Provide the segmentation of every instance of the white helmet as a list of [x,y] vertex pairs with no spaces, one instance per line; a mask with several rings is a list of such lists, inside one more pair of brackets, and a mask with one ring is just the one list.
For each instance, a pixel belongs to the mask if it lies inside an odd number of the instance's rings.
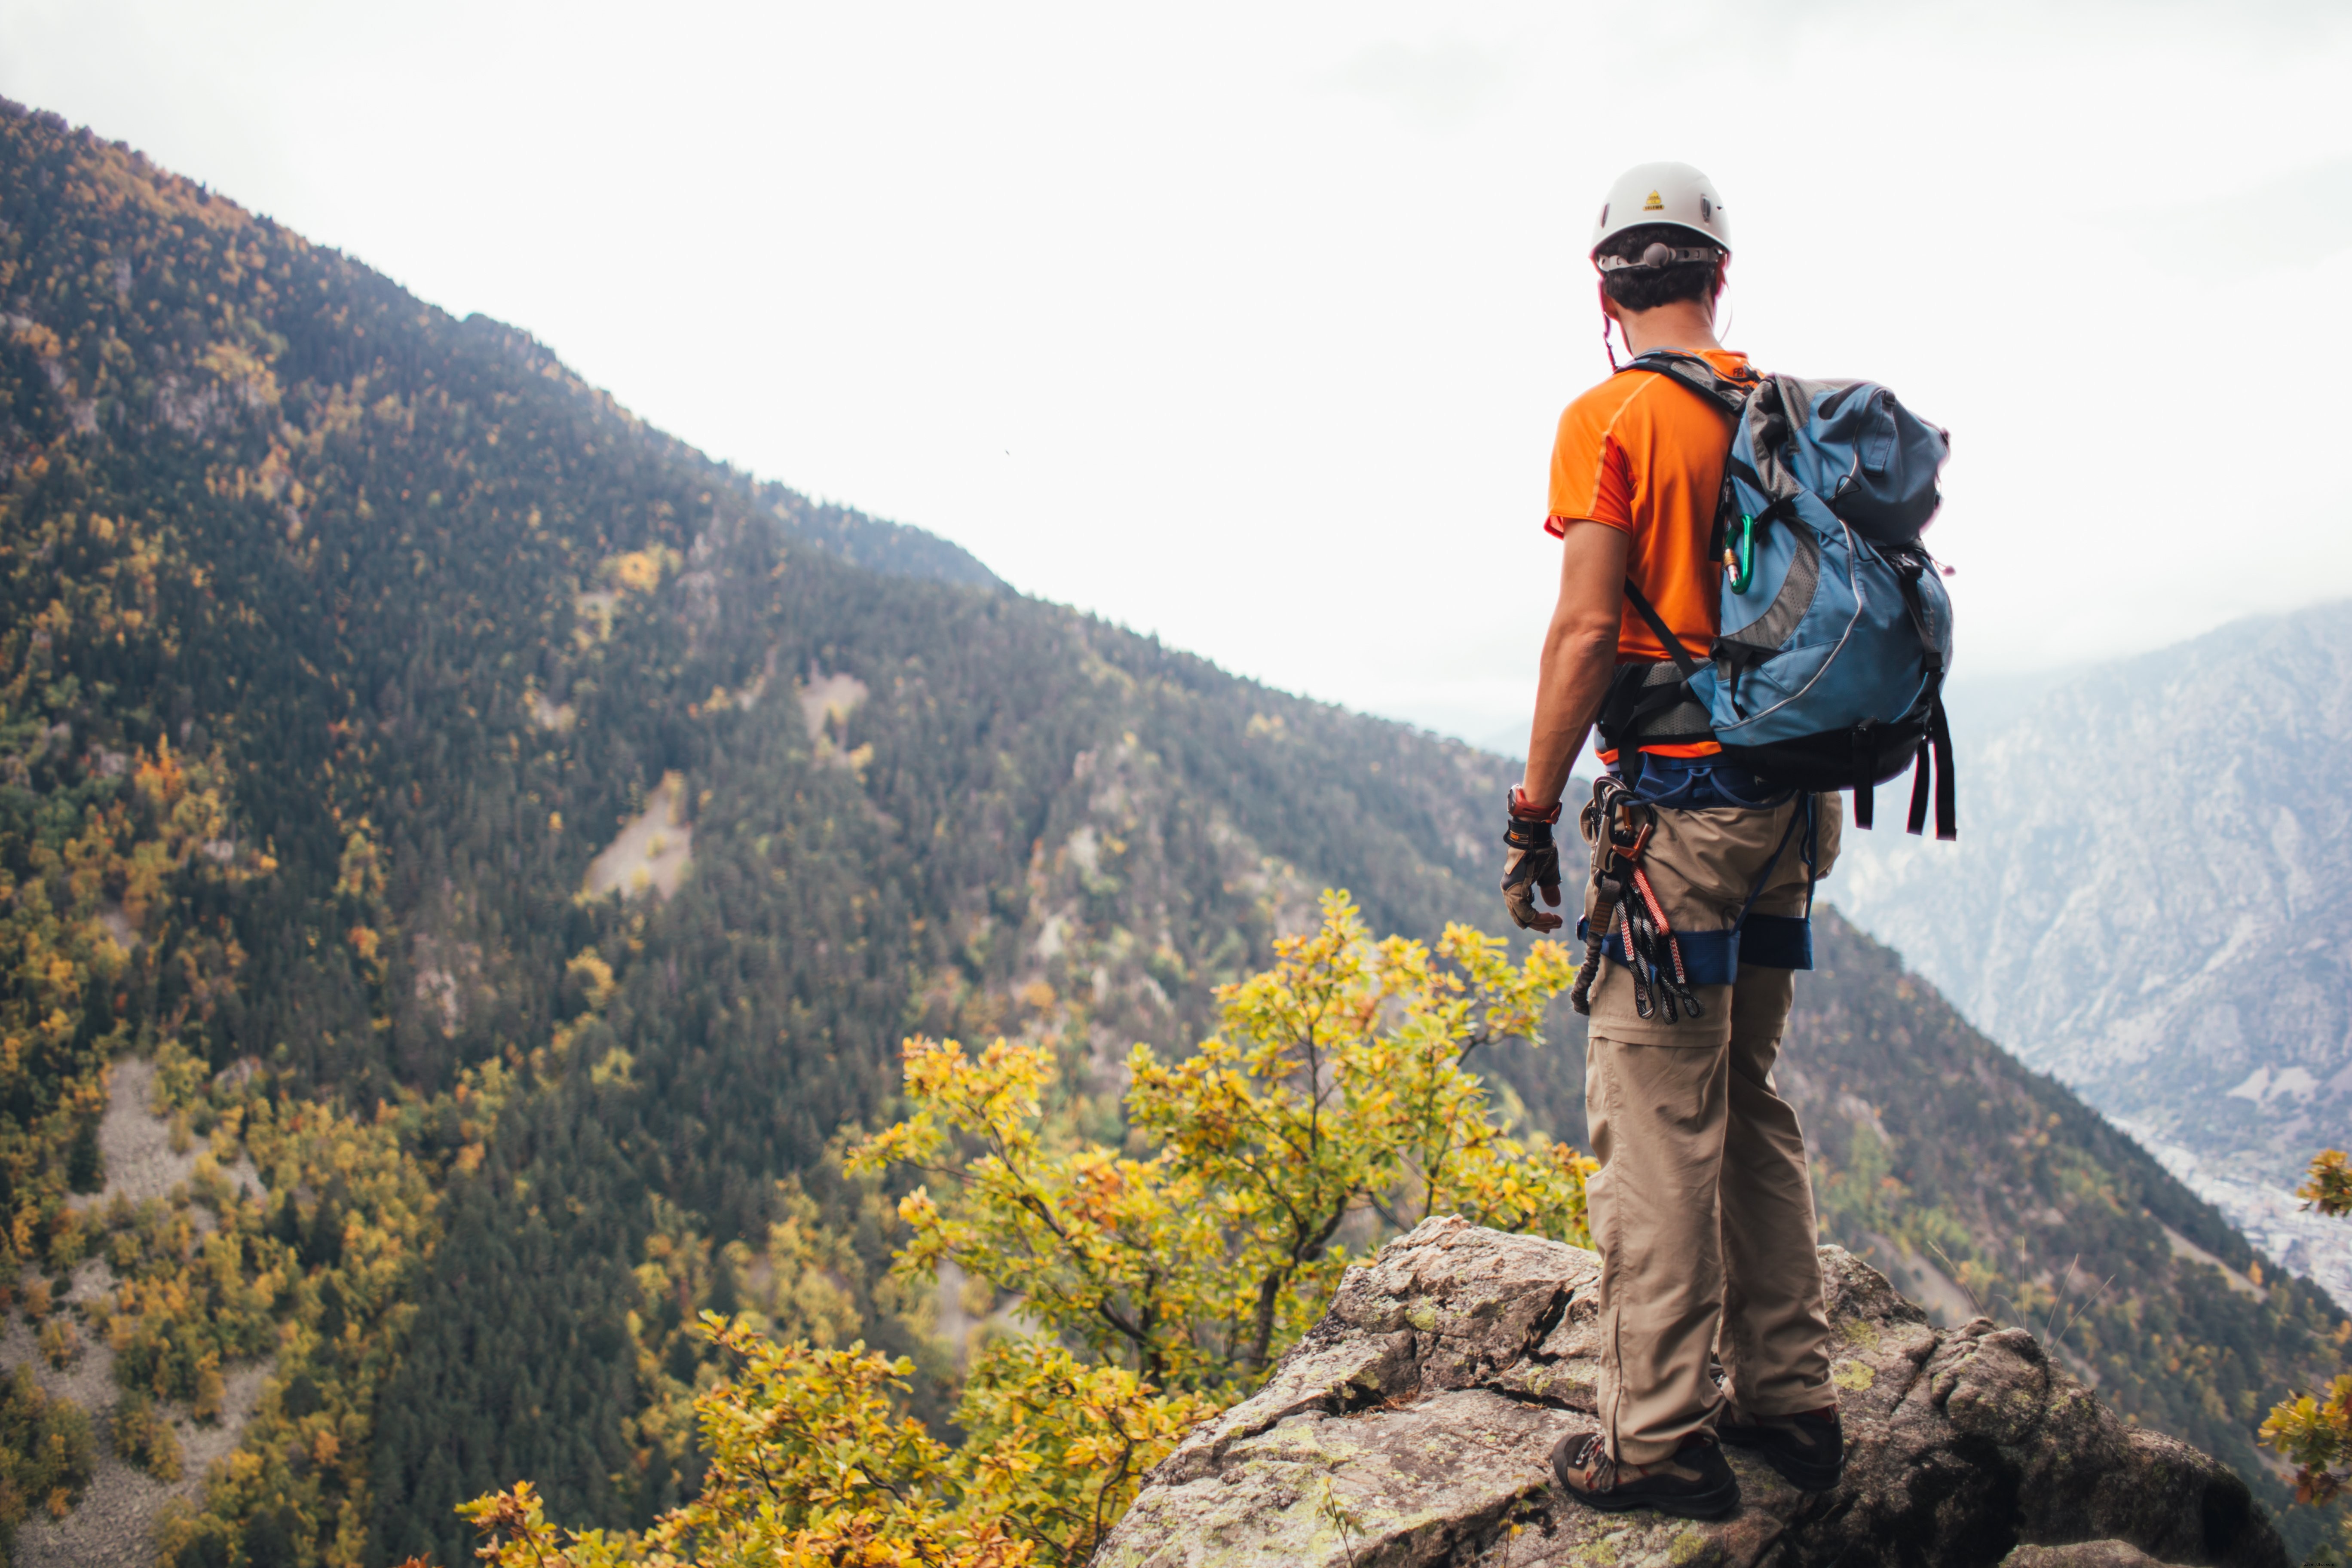
[[[1605,271],[1627,265],[1661,266],[1713,259],[1717,249],[1727,258],[1732,247],[1722,200],[1704,173],[1690,165],[1671,162],[1644,163],[1624,172],[1612,185],[1594,228],[1591,254]],[[1607,240],[1625,229],[1646,225],[1667,225],[1685,230],[1708,242],[1708,247],[1653,246],[1651,252],[1667,252],[1661,257],[1647,253],[1637,261],[1601,260],[1597,253]]]

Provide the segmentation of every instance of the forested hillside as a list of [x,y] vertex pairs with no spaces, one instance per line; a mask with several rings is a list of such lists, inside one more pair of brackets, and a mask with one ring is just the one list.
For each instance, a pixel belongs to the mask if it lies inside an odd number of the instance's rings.
[[[1132,1041],[1179,1053],[1208,1026],[1215,985],[1256,969],[1327,884],[1350,888],[1373,929],[1430,935],[1450,916],[1489,924],[1499,758],[1261,688],[1082,615],[1014,595],[953,545],[753,482],[645,426],[512,328],[446,317],[372,272],[57,120],[9,108],[0,126],[0,1269],[15,1334],[53,1381],[106,1367],[110,1416],[73,1443],[67,1414],[12,1394],[0,1521],[61,1512],[124,1466],[163,1482],[207,1432],[235,1450],[161,1515],[163,1555],[185,1565],[468,1560],[455,1503],[527,1476],[564,1520],[631,1524],[693,1489],[698,1468],[679,1402],[709,1353],[683,1328],[700,1307],[754,1307],[782,1330],[861,1333],[924,1360],[917,1407],[937,1415],[953,1323],[990,1302],[889,1295],[890,1210],[824,1157],[845,1122],[875,1125],[908,1033],[1058,1040],[1078,1100],[1107,1106]],[[1937,1243],[2013,1299],[2079,1244],[2082,1270],[2132,1266],[2069,1338],[2120,1403],[2243,1462],[2244,1401],[2318,1354],[2316,1301],[2284,1289],[2255,1306],[2149,1247],[2149,1212],[2241,1268],[2243,1245],[2056,1089],[2020,1073],[1864,947],[1832,942],[1790,1061],[1817,1120],[1871,1106],[1878,1144],[1832,1130],[1824,1195],[1842,1235]],[[154,1110],[187,1178],[152,1193],[110,1166],[104,1130]],[[1535,1114],[1580,1132],[1573,1052],[1497,1062]]]
[[[436,1185],[426,1227],[385,1284],[402,1309],[362,1334],[390,1382],[344,1390],[336,1463],[301,1465],[180,1532],[194,1562],[241,1538],[257,1507],[297,1542],[369,1540],[377,1556],[461,1542],[451,1506],[499,1479],[537,1476],[578,1516],[634,1519],[676,1493],[683,1434],[650,1437],[633,1424],[653,1397],[631,1345],[679,1303],[645,1299],[647,1246],[767,1239],[782,1176],[814,1164],[835,1128],[877,1108],[905,1033],[1055,1029],[1118,1060],[1132,1038],[1181,1039],[1324,883],[1350,885],[1380,926],[1425,931],[1460,909],[1502,766],[1465,748],[1269,692],[1083,616],[1012,595],[953,547],[756,485],[646,428],[509,328],[447,318],[362,268],[50,119],[0,117],[0,400],[11,479],[1,514],[7,754],[0,859],[10,874],[11,1021],[6,1136],[13,1268],[62,1270],[89,1250],[65,1189],[106,1179],[68,1159],[103,1109],[110,1057],[163,1053],[176,1101],[202,1131],[288,1096],[400,1121],[399,1151]],[[597,855],[651,808],[647,852],[688,862],[673,897],[626,874],[607,897],[584,892]],[[367,1228],[336,1191],[294,1188],[258,1199],[263,1229]]]

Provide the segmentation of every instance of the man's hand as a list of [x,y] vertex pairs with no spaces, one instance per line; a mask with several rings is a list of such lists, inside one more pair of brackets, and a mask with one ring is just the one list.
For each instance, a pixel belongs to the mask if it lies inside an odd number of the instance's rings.
[[1557,801],[1546,811],[1530,806],[1521,790],[1515,788],[1509,795],[1509,818],[1505,837],[1507,853],[1502,889],[1508,911],[1519,928],[1549,933],[1564,924],[1562,916],[1546,912],[1536,906],[1535,896],[1539,889],[1545,903],[1557,909],[1561,900],[1559,852],[1554,843],[1553,828],[1561,810]]

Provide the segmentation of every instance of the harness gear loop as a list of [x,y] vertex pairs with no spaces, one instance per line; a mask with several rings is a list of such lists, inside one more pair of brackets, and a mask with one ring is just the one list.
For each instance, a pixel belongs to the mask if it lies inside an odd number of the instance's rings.
[[1704,1009],[1693,990],[1678,939],[1641,862],[1656,826],[1655,807],[1636,799],[1631,787],[1616,775],[1605,774],[1595,782],[1592,799],[1580,813],[1580,826],[1591,846],[1595,906],[1586,923],[1586,954],[1570,995],[1572,1007],[1589,1016],[1591,987],[1597,982],[1609,937],[1621,935],[1634,987],[1636,1013],[1644,1019],[1662,1010],[1668,1022],[1702,1016]]

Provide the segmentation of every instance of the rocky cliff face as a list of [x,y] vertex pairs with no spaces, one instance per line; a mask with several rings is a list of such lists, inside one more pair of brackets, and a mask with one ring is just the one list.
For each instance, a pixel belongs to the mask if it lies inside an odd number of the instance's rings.
[[1479,1229],[1452,1216],[1429,1221],[1349,1274],[1323,1322],[1286,1357],[1260,1392],[1199,1432],[1160,1467],[1097,1560],[1108,1568],[1206,1568],[1272,1563],[1396,1568],[1425,1564],[1900,1564],[1918,1568],[2080,1568],[2153,1563],[2284,1566],[2287,1553],[2236,1476],[2195,1448],[2120,1422],[2022,1331],[1997,1331],[1985,1320],[1939,1331],[1877,1273],[1837,1247],[1823,1248],[1850,1466],[1836,1491],[1806,1496],[1735,1449],[1744,1501],[1731,1516],[1710,1523],[1595,1512],[1571,1502],[1552,1484],[1548,1457],[1564,1436],[1595,1427],[1597,1257],[1581,1249]]
[[1851,833],[1828,895],[1856,924],[1895,947],[1979,1028],[2129,1129],[2279,1262],[2317,1279],[2352,1306],[2352,1237],[2298,1208],[2287,1192],[2312,1152],[2352,1139],[2352,905],[2342,898],[2352,857],[2352,620],[2341,603],[2230,626],[2160,652],[2095,668],[2005,713],[1993,702],[1955,711],[1963,829],[1958,846],[1923,844],[1898,832]]

